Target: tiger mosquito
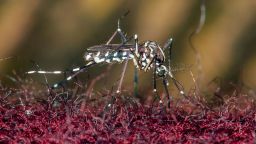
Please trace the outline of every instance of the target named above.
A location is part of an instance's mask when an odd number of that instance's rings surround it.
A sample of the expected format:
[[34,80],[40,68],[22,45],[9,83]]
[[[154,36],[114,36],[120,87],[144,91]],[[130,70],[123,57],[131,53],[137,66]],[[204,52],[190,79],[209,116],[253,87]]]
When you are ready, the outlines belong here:
[[[157,77],[161,78],[166,94],[168,101],[168,106],[170,106],[170,100],[171,102],[170,95],[168,89],[169,82],[168,82],[167,78],[170,77],[175,86],[178,90],[180,94],[186,97],[183,86],[175,79],[172,73],[170,64],[171,58],[171,53],[173,41],[172,37],[168,40],[162,48],[156,41],[149,40],[141,43],[139,43],[138,36],[136,33],[133,37],[127,38],[123,32],[120,27],[120,20],[118,20],[118,25],[116,30],[107,42],[106,44],[97,45],[87,48],[87,49],[83,57],[86,63],[84,66],[75,68],[70,71],[74,73],[62,81],[53,85],[51,89],[55,89],[61,86],[66,82],[71,80],[79,74],[87,70],[88,68],[101,63],[113,63],[117,62],[120,63],[125,62],[121,79],[119,82],[117,93],[120,92],[124,74],[126,70],[128,61],[132,60],[136,69],[141,70],[147,72],[153,68],[153,90],[154,94],[158,95],[157,92],[157,82],[156,84]],[[28,71],[27,74],[32,74],[36,73],[43,74],[62,74],[66,72],[60,71],[39,71]],[[116,35],[120,36],[122,43],[120,44],[110,44]],[[167,68],[164,64],[166,60],[166,56],[163,52],[169,48],[169,59],[168,61],[169,65]],[[128,43],[133,40],[134,40],[134,43]],[[161,99],[159,103],[162,103]]]

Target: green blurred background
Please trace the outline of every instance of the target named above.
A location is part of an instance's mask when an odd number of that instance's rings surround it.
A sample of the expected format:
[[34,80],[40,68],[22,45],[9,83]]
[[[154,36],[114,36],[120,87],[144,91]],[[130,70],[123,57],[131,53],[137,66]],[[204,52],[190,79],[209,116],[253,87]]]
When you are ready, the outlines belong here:
[[[73,67],[83,65],[84,61],[82,57],[86,48],[98,44],[102,44],[106,42],[115,30],[117,25],[117,19],[129,9],[130,13],[121,23],[122,29],[130,36],[137,33],[140,41],[149,40],[155,40],[162,45],[169,37],[173,37],[175,40],[173,51],[173,59],[172,64],[193,65],[192,70],[195,75],[196,73],[195,56],[189,44],[189,36],[196,28],[198,24],[200,15],[200,0],[87,0],[0,0],[0,57],[17,56],[16,60],[1,61],[0,66],[1,80],[7,81],[3,76],[11,74],[14,69],[19,75],[23,75],[25,71],[36,69],[29,61],[34,60],[45,70],[63,70]],[[220,77],[234,83],[243,83],[253,89],[256,89],[256,31],[255,27],[256,23],[256,0],[250,0],[244,1],[240,0],[206,0],[206,22],[201,32],[193,37],[193,43],[200,53],[202,58],[203,78],[201,84],[204,86],[216,77]],[[99,81],[95,87],[109,89],[118,82],[123,64],[115,64],[107,74],[106,78]],[[146,91],[151,92],[152,82],[152,72],[147,73],[139,72],[139,87],[141,91]],[[174,72],[177,78],[185,87],[187,91],[193,86],[193,82],[189,70],[179,72]],[[130,61],[124,83],[125,90],[132,90],[134,66]],[[86,78],[90,75],[89,80],[107,70],[105,65],[98,65],[79,77]],[[63,76],[58,76],[48,76],[49,82],[51,84],[63,79]],[[32,78],[43,83],[44,81],[43,77],[39,75],[33,75]],[[173,84],[170,89],[175,91]],[[118,38],[113,43],[119,43]]]

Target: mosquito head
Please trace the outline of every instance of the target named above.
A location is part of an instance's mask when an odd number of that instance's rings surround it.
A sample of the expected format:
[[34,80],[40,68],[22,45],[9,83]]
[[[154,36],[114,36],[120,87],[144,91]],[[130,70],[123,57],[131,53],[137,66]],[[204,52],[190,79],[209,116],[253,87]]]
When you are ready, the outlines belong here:
[[165,68],[167,67],[163,65],[159,65],[156,70],[156,72],[159,77],[163,77],[167,76],[167,75],[169,72],[167,68]]

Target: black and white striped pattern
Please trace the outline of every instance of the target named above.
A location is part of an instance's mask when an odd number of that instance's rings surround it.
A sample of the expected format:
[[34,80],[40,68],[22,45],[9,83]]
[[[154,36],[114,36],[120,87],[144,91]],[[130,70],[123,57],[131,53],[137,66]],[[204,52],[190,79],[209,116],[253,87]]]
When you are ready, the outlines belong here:
[[92,61],[96,63],[105,63],[103,62],[107,63],[118,62],[120,63],[124,61],[125,60],[133,59],[134,57],[134,55],[128,51],[123,51],[119,50],[121,51],[107,51],[99,52],[101,51],[95,52],[89,52],[85,53],[84,57],[85,61]]

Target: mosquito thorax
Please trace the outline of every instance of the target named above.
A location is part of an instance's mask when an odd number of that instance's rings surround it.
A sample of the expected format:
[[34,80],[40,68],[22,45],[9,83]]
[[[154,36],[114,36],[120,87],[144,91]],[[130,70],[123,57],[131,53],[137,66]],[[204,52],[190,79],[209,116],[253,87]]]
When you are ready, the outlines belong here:
[[163,57],[165,57],[162,49],[157,42],[153,41],[146,41],[144,44],[145,49],[149,50],[151,52],[150,54],[157,57],[155,58],[158,59],[160,61],[164,61],[165,58]]
[[155,57],[156,61],[156,65],[159,66],[164,62],[164,56],[160,46],[154,41],[147,41],[142,44],[142,48],[139,51],[138,63],[141,69],[145,71],[146,71],[150,70],[153,66],[153,60]]

